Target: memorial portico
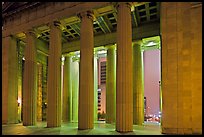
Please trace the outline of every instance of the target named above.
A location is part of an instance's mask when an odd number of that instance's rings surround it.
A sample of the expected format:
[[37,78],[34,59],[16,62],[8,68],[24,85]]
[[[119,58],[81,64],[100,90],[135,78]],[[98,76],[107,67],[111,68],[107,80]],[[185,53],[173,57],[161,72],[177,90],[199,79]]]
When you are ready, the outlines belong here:
[[[160,10],[161,5],[161,26],[159,18],[152,19],[156,13],[152,13],[154,5],[147,2],[86,2],[82,3],[78,2],[70,3],[69,2],[45,4],[36,2],[32,5],[33,9],[28,7],[23,8],[16,13],[11,12],[3,16],[4,20],[2,30],[2,124],[17,123],[22,120],[23,126],[36,126],[37,122],[45,119],[48,128],[61,127],[63,122],[78,122],[78,130],[94,129],[94,124],[97,123],[97,109],[98,69],[97,60],[98,50],[94,49],[101,47],[107,50],[106,83],[106,123],[115,125],[116,132],[134,132],[133,125],[144,125],[144,87],[143,64],[142,39],[157,36],[162,38],[162,79],[161,83],[162,95],[162,119],[161,132],[167,134],[202,134],[202,125],[199,121],[202,117],[200,108],[202,107],[201,90],[202,88],[200,74],[202,74],[201,68],[201,36],[200,31],[202,27],[200,18],[201,12],[199,4],[191,3],[163,3],[154,9]],[[144,10],[147,14],[147,19],[144,24],[142,14]],[[19,97],[22,105],[22,110],[18,111],[20,106],[18,105]],[[186,23],[186,18],[189,18],[191,22]],[[190,74],[189,76],[190,80],[187,80],[186,74]],[[170,9],[174,9],[175,12],[170,13]],[[19,78],[23,82],[17,82]],[[150,47],[157,48],[157,45]],[[188,120],[194,123],[191,125]],[[187,15],[182,13],[192,13]],[[195,19],[199,22],[195,24]],[[38,113],[42,114],[38,118]],[[174,119],[169,119],[172,115]],[[176,16],[180,19],[175,20]],[[146,8],[141,10],[142,6]],[[191,85],[189,89],[186,86]],[[38,103],[40,97],[42,100]],[[182,117],[184,113],[188,114]],[[187,32],[191,32],[188,36]]]

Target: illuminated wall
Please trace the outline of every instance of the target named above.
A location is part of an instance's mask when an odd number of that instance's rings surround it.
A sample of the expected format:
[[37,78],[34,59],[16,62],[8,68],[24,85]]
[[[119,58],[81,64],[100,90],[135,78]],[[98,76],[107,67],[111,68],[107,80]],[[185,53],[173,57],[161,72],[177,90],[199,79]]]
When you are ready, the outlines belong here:
[[168,3],[164,2],[166,3],[161,3],[161,22],[162,52],[162,80],[161,84],[162,90],[162,133],[173,134],[202,134],[202,6],[203,5],[189,2]]

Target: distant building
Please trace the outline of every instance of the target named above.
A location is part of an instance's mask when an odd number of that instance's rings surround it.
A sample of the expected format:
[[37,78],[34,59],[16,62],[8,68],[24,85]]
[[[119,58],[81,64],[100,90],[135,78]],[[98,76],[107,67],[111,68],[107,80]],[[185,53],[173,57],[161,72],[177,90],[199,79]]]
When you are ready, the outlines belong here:
[[98,72],[99,71],[98,75],[99,83],[97,84],[99,84],[98,88],[99,86],[98,95],[98,113],[106,113],[106,58],[105,57],[99,58],[98,62],[99,60],[98,68],[99,68]]
[[146,97],[144,97],[144,113],[146,117],[146,108],[147,110],[146,104],[146,100],[147,102]]

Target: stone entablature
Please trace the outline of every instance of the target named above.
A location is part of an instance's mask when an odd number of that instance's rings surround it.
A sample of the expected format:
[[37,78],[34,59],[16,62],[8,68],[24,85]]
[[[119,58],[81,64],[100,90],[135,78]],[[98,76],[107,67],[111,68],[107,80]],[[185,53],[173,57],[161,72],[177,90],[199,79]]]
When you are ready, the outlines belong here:
[[13,14],[3,19],[3,37],[8,35],[12,33],[12,34],[16,34],[38,26],[46,24],[53,21],[74,16],[81,11],[85,11],[89,9],[95,9],[103,7],[112,4],[109,2],[46,2],[48,3],[43,3],[38,6],[20,11],[19,13]]

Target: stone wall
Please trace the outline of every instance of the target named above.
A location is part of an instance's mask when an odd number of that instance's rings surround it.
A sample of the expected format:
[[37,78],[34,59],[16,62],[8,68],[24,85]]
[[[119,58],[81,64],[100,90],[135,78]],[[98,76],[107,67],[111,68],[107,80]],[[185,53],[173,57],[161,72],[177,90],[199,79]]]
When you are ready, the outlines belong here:
[[163,101],[162,106],[162,133],[173,134],[202,134],[202,5],[198,3],[188,2],[171,2],[167,3],[162,1],[161,6],[161,26],[162,48],[162,87],[162,97]]

